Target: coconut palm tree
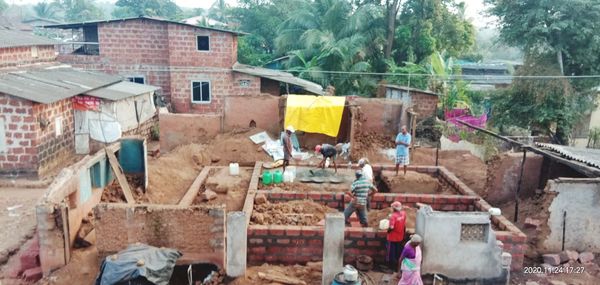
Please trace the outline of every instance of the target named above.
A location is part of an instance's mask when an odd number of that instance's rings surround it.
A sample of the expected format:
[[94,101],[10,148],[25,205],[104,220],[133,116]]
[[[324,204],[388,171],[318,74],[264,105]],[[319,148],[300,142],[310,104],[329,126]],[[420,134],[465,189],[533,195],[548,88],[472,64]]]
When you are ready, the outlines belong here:
[[[381,21],[383,13],[380,6],[372,5],[364,5],[354,9],[348,1],[342,0],[314,0],[316,1],[298,3],[301,7],[278,27],[278,36],[275,40],[276,48],[278,53],[292,55],[287,67],[293,70],[298,67],[306,72],[297,72],[307,79],[315,79],[315,73],[321,73],[319,83],[325,86],[334,85],[337,94],[349,95],[353,94],[368,95],[375,88],[376,79],[356,74],[324,73],[320,71],[364,72],[371,70],[371,63],[367,60],[373,53],[382,53],[385,40],[384,31],[381,25],[376,25],[375,21]],[[307,62],[311,69],[307,70]]]
[[47,19],[56,19],[57,17],[58,9],[57,5],[53,2],[52,3],[44,1],[45,2],[40,2],[33,6],[33,9],[36,16],[40,18]]

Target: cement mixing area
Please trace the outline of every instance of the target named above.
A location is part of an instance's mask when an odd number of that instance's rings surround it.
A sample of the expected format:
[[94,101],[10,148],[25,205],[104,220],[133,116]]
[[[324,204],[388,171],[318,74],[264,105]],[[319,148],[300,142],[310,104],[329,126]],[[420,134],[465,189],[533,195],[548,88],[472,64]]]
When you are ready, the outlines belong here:
[[[18,201],[29,206],[10,208],[11,220],[5,221],[20,244],[2,252],[1,284],[288,284],[292,285],[313,284],[398,284],[399,272],[386,261],[388,232],[384,222],[391,215],[393,202],[400,202],[406,217],[406,240],[414,233],[421,237],[422,259],[420,271],[425,284],[600,284],[600,268],[596,254],[600,249],[597,194],[600,189],[600,169],[568,156],[569,149],[546,144],[529,144],[477,130],[496,139],[499,152],[491,158],[480,159],[470,145],[461,144],[464,149],[427,146],[418,142],[410,149],[411,161],[406,174],[396,174],[393,159],[386,155],[393,146],[395,134],[406,118],[401,108],[385,107],[385,113],[364,111],[394,105],[384,100],[353,99],[345,102],[338,138],[300,131],[293,135],[294,158],[284,173],[276,146],[283,129],[283,113],[273,112],[274,118],[264,119],[265,113],[239,112],[236,120],[252,127],[230,126],[233,116],[215,119],[214,129],[206,115],[160,113],[160,138],[158,142],[139,136],[126,136],[78,159],[58,172],[44,190],[41,200]],[[359,168],[357,159],[368,156],[374,171],[374,184],[379,191],[369,199],[368,223],[363,227],[354,213],[346,225],[342,212],[351,199],[347,194]],[[336,159],[337,172],[331,164],[322,169],[317,167],[322,157],[313,153],[314,145],[325,142],[339,144],[342,150]],[[7,208],[15,204],[14,200],[3,198]]]

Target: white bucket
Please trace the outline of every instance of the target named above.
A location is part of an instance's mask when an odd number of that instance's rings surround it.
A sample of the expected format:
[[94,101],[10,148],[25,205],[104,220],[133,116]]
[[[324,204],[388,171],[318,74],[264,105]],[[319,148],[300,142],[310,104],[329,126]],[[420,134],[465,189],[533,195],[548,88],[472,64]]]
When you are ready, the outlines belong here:
[[491,216],[500,216],[501,214],[501,209],[497,208],[490,208],[489,211],[488,211]]
[[240,172],[239,165],[238,163],[230,163],[229,165],[229,169],[230,175],[235,176],[239,175]]
[[286,183],[290,183],[294,181],[294,179],[293,172],[290,171],[286,169],[286,170],[283,174],[283,181]]
[[382,230],[388,230],[389,228],[389,221],[388,219],[384,219],[379,222],[379,229]]
[[286,172],[288,171],[292,173],[292,177],[295,178],[296,176],[296,167],[294,166],[290,166],[286,167]]
[[358,271],[351,265],[346,265],[343,272],[345,281],[357,281],[358,279]]

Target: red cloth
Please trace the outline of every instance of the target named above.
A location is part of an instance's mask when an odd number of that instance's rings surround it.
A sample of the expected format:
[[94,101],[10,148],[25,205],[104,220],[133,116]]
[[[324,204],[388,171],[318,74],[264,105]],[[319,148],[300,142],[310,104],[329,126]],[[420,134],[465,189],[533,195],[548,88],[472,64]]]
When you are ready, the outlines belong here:
[[95,97],[80,95],[81,96],[76,96],[72,97],[73,107],[73,109],[77,110],[86,111],[86,110],[99,111],[100,107],[100,99]]
[[403,241],[405,232],[406,217],[406,213],[403,211],[394,211],[391,216],[389,220],[389,224],[391,231],[387,235],[387,240],[393,242],[398,242]]

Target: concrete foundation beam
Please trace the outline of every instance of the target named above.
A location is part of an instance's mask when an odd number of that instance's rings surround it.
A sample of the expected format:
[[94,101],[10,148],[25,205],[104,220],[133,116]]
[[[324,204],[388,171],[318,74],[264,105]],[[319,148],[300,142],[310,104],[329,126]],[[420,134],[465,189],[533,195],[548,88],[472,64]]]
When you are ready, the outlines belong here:
[[334,213],[332,214],[327,214],[325,220],[325,227],[323,249],[323,266],[322,285],[330,285],[334,279],[335,275],[343,270],[344,244],[344,235],[345,225],[343,213]]
[[247,260],[247,229],[245,212],[241,212],[231,212],[227,214],[226,229],[227,236],[226,241],[227,245],[226,249],[226,272],[228,276],[235,277],[244,276],[246,272]]

